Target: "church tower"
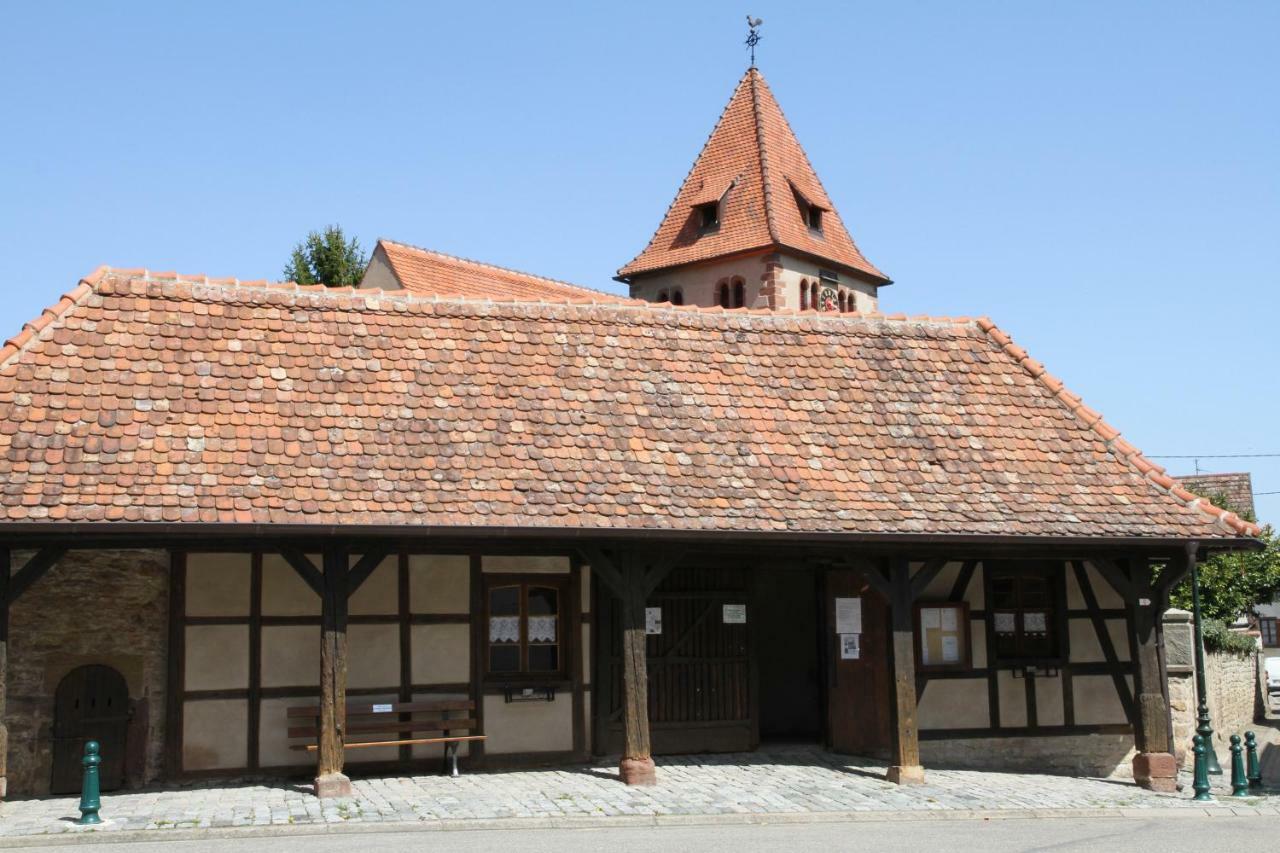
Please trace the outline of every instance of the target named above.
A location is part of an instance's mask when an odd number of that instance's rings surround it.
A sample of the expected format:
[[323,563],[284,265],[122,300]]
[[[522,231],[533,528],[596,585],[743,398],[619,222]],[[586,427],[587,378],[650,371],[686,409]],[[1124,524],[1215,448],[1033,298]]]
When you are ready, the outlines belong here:
[[709,306],[867,312],[877,310],[878,289],[892,282],[862,255],[843,223],[760,72],[754,66],[746,72],[646,249],[618,271],[617,280],[629,284],[632,297],[655,302]]

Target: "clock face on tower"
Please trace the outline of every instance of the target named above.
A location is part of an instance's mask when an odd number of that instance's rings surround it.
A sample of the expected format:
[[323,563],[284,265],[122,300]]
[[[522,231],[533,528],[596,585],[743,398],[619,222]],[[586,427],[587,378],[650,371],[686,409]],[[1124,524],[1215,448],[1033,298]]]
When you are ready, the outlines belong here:
[[824,311],[834,311],[838,310],[838,296],[835,288],[825,287],[820,291],[819,302],[819,310]]

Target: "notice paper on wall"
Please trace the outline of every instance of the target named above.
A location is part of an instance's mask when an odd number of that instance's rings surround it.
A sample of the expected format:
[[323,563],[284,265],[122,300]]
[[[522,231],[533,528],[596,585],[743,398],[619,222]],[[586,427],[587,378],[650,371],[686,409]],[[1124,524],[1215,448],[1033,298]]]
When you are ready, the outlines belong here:
[[922,627],[926,629],[936,629],[940,627],[941,621],[941,617],[940,610],[936,608],[923,608],[921,612]]
[[953,608],[944,608],[940,610],[941,616],[941,629],[945,632],[953,632],[957,630],[957,610]]
[[862,610],[860,597],[837,597],[835,601],[836,619],[835,632],[840,635],[857,634],[862,633]]
[[842,660],[860,659],[860,633],[842,633],[840,636],[840,655]]
[[941,657],[943,663],[956,663],[960,661],[960,655],[958,637],[945,635],[941,637]]
[[645,633],[648,635],[662,635],[662,609],[659,607],[646,607],[645,612],[646,622]]
[[745,624],[747,620],[746,617],[746,604],[724,604],[722,614],[723,624]]

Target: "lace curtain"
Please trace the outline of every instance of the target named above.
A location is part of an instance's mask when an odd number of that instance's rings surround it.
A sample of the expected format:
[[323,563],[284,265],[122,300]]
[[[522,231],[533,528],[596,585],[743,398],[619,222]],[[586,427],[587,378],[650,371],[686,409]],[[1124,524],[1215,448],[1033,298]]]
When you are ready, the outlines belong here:
[[518,643],[520,639],[520,616],[497,616],[490,618],[489,639],[490,643]]

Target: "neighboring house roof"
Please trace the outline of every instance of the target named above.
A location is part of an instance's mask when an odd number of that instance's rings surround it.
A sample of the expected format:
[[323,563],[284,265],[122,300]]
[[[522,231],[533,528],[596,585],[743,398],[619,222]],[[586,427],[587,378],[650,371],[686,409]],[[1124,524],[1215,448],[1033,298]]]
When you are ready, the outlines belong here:
[[1233,509],[1256,517],[1250,473],[1246,472],[1232,473],[1200,474],[1175,477],[1187,490],[1210,499],[1221,497]]
[[[873,282],[888,283],[889,279],[865,258],[854,243],[760,72],[753,67],[744,75],[648,246],[617,273],[620,278],[630,278],[649,272],[740,253],[773,248],[792,249],[860,273]],[[701,224],[694,206],[722,198],[719,231],[699,235]],[[796,197],[824,210],[821,237],[809,230]]]
[[1258,529],[1188,493],[1150,463],[988,321],[594,304],[434,300],[393,292],[223,281],[100,269],[0,349],[0,518],[9,522],[97,521],[370,524],[767,532],[1025,536],[1227,538],[1253,534]]
[[381,238],[376,245],[372,262],[382,255],[403,288],[415,294],[443,297],[533,301],[544,300],[584,299],[596,301],[629,301],[624,297],[564,282],[458,257]]

